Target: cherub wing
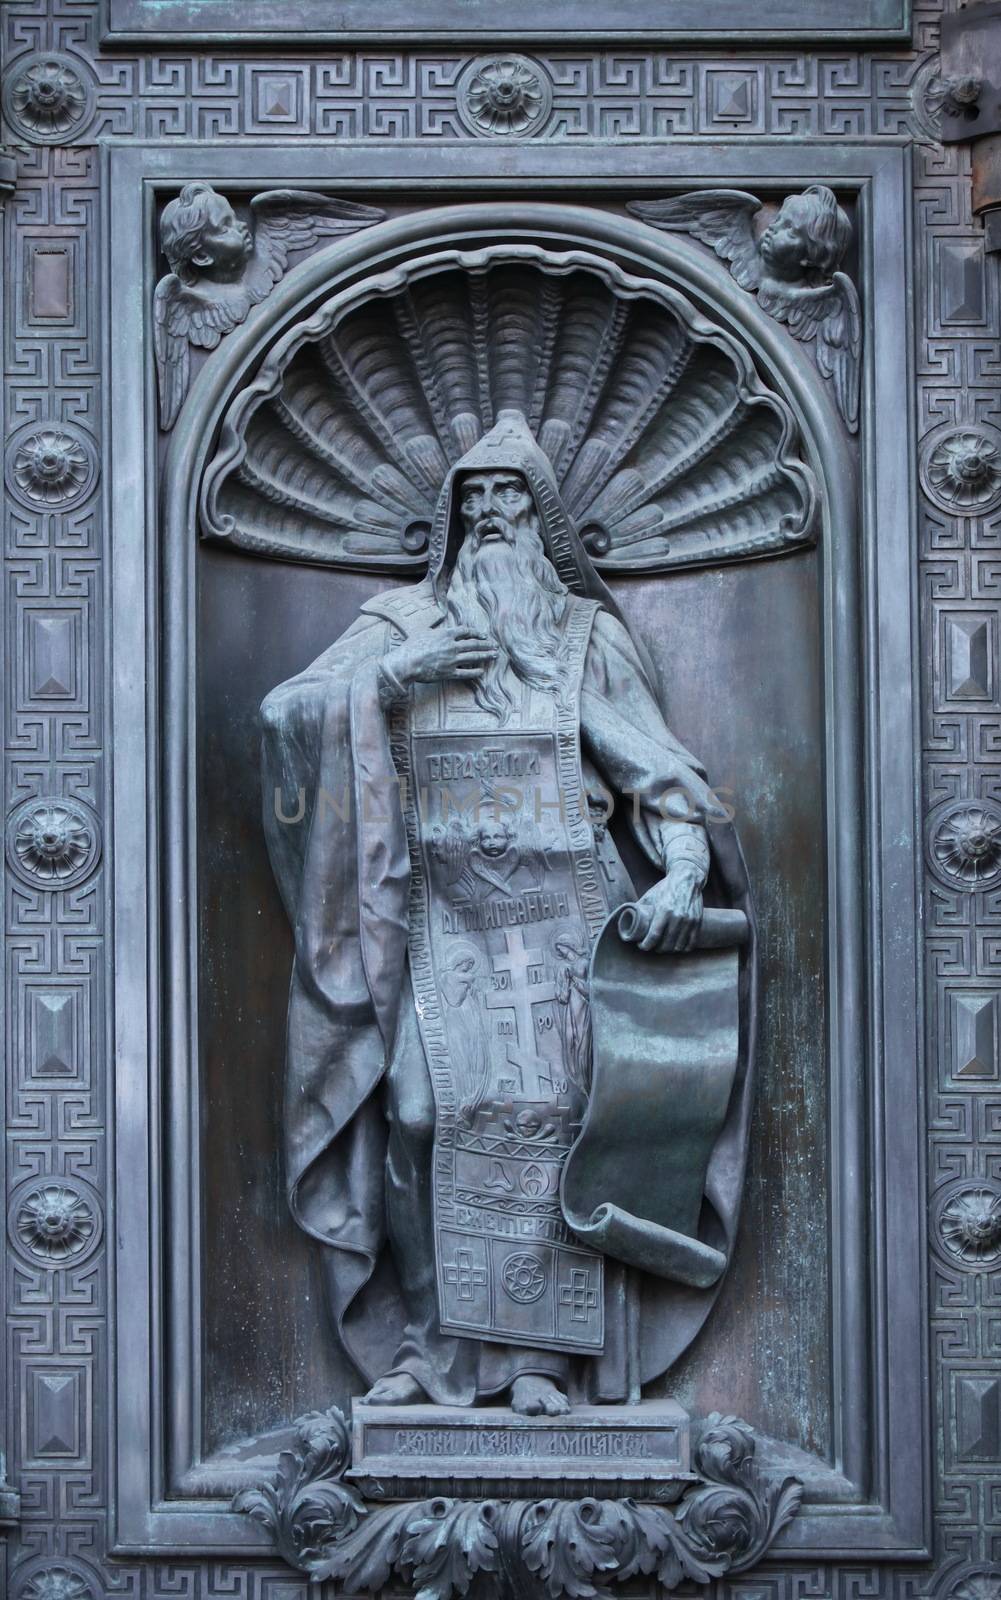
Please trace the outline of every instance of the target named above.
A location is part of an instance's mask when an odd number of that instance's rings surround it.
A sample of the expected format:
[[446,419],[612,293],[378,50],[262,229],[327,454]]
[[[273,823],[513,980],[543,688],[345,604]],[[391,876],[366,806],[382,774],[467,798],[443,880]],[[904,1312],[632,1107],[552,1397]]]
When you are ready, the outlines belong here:
[[519,842],[522,864],[529,869],[538,885],[543,886],[551,871],[550,849],[558,849],[558,842],[555,837],[543,838],[541,830],[537,824],[527,823],[522,826]]
[[448,825],[436,824],[432,831],[431,844],[431,855],[443,868],[446,882],[454,885],[462,876],[469,860],[470,841],[463,827],[453,819]]
[[857,290],[849,277],[841,271],[834,273],[831,284],[813,288],[769,284],[758,295],[764,310],[788,326],[793,336],[805,342],[815,340],[817,364],[822,375],[832,380],[839,410],[850,431],[857,432],[859,417],[859,386],[862,333],[861,310]]
[[385,212],[381,209],[355,202],[328,197],[307,191],[273,190],[254,197],[250,203],[254,233],[254,254],[247,270],[253,291],[261,299],[286,271],[290,252],[312,246],[321,238],[350,233],[384,220]]
[[183,284],[176,274],[170,273],[160,280],[154,294],[154,348],[157,368],[161,421],[164,431],[172,427],[186,395],[190,378],[190,345],[211,349],[242,319],[237,303],[214,301],[206,290]]
[[742,288],[756,290],[761,280],[761,266],[753,224],[762,203],[754,196],[742,191],[715,188],[660,200],[630,202],[627,208],[632,214],[653,226],[669,231],[686,231],[714,250],[716,254],[729,263],[732,275]]
[[157,372],[161,425],[165,430],[172,427],[187,391],[190,373],[188,319],[182,304],[184,290],[177,276],[172,273],[159,280],[154,293],[154,346]]

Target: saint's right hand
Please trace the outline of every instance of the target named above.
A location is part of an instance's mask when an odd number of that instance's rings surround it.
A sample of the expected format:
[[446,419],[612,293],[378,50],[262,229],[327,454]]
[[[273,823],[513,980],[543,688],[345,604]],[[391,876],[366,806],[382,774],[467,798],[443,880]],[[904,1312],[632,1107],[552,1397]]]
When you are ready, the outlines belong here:
[[443,626],[409,640],[389,652],[384,659],[386,666],[401,686],[406,687],[415,682],[433,682],[447,679],[458,680],[478,678],[497,656],[497,647],[483,635],[467,627]]

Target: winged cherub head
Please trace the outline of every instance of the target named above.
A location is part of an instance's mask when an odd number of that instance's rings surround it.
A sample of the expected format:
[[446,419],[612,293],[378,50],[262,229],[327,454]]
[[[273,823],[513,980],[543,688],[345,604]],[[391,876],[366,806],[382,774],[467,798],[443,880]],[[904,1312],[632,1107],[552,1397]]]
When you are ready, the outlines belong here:
[[769,275],[786,281],[816,284],[826,282],[839,264],[852,238],[852,224],[831,190],[825,185],[812,185],[802,193],[788,197],[758,241],[759,254]]
[[477,835],[477,841],[479,849],[483,855],[489,858],[499,858],[505,855],[515,838],[515,831],[509,822],[501,818],[480,823]]
[[229,202],[203,181],[187,184],[179,195],[164,208],[160,228],[161,246],[172,270],[183,283],[192,284],[202,277],[224,279],[239,275],[253,251],[253,237],[247,225],[238,220]]

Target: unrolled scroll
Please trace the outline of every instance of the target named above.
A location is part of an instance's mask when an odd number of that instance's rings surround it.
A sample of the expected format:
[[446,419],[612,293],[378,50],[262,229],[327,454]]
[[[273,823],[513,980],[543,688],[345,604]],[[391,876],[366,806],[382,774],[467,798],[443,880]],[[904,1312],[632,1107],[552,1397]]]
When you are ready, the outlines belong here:
[[725,1253],[698,1237],[706,1174],[713,1147],[723,1127],[737,1069],[739,1045],[739,949],[747,940],[749,924],[741,911],[706,909],[695,949],[683,955],[649,954],[622,937],[635,925],[636,907],[626,904],[609,917],[596,941],[589,974],[594,1059],[591,1093],[581,1132],[566,1161],[562,1183],[563,1210],[569,1225],[585,1244],[642,1271],[702,1289],[716,1282],[726,1266]]

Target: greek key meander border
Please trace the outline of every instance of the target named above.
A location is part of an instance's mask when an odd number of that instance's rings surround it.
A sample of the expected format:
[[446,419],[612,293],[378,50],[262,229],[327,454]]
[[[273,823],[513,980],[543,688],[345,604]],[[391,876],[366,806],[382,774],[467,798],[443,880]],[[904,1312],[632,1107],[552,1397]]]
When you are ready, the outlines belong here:
[[[55,1271],[11,1249],[6,1270],[8,1395],[14,1478],[22,1491],[23,1517],[11,1580],[15,1600],[37,1595],[34,1578],[53,1565],[81,1580],[76,1593],[199,1597],[224,1594],[242,1600],[304,1600],[305,1584],[283,1569],[219,1562],[102,1563],[108,1476],[105,1434],[107,1347],[105,1259],[100,1245]],[[80,139],[138,136],[170,140],[228,136],[465,137],[455,111],[454,83],[467,57],[456,52],[366,53],[280,63],[301,90],[302,126],[281,130],[262,124],[253,98],[259,59],[211,54],[98,55],[92,0],[46,4],[6,4],[1,15],[8,63],[20,52],[60,50],[78,58],[91,82],[92,114]],[[912,110],[910,83],[928,72],[936,35],[936,7],[918,8],[915,52],[743,55],[729,59],[637,51],[540,53],[554,83],[554,110],[545,135],[620,137],[766,132],[835,139],[925,134],[922,107]],[[11,1197],[33,1178],[54,1177],[88,1201],[107,1174],[101,939],[105,928],[106,884],[100,872],[56,896],[7,873],[5,893],[9,1006],[7,1184]],[[939,1469],[936,1480],[936,1564],[929,1568],[773,1566],[720,1590],[743,1600],[934,1594],[965,1600],[994,1600],[977,1576],[1001,1566],[1001,1501],[996,1454],[963,1460],[957,1408],[963,1395],[988,1393],[1001,1353],[1001,1279],[958,1266],[935,1234],[930,1265]],[[5,702],[5,770],[12,802],[52,789],[104,811],[102,526],[99,499],[93,494],[74,510],[31,510],[9,498],[4,528],[9,650],[38,611],[75,641],[72,694],[40,695],[12,672]],[[56,234],[83,267],[74,318],[60,327],[34,327],[13,295],[5,348],[6,431],[43,419],[81,426],[96,440],[102,432],[100,303],[95,289],[102,228],[98,154],[91,142],[74,147],[33,147],[21,158],[18,192],[6,205],[6,282],[33,237]],[[924,143],[918,148],[915,206],[919,332],[916,372],[921,438],[946,426],[999,423],[998,285],[996,263],[984,274],[978,230],[970,221],[966,155]],[[1001,618],[997,520],[951,516],[926,495],[921,509],[925,811],[961,798],[1000,798],[998,709],[947,695],[936,641],[952,616],[985,629],[996,650]],[[933,1213],[962,1186],[1001,1180],[1001,1093],[952,1079],[938,1017],[951,994],[992,992],[1001,944],[1001,899],[997,892],[969,896],[928,877],[926,949],[929,977],[928,1184]],[[47,1379],[80,1387],[72,1454],[60,1463],[30,1454],[31,1386]],[[73,1059],[57,1090],[33,1077],[31,1003],[38,990],[71,1011]],[[725,71],[746,93],[747,121],[720,123],[713,85]],[[946,301],[946,272],[960,273],[969,292]]]

